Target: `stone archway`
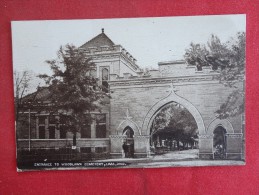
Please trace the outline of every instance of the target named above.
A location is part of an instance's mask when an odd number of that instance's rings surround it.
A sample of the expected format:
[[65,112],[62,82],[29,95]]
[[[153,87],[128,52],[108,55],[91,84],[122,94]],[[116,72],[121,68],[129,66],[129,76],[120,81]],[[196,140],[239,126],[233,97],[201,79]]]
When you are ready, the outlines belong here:
[[[214,143],[215,136],[214,132],[216,129],[221,127],[225,129],[225,139],[224,158],[229,159],[234,158],[241,159],[242,147],[236,147],[236,145],[241,145],[242,141],[242,133],[235,133],[234,129],[230,121],[226,119],[222,119],[216,118],[208,125],[207,131],[207,135],[211,137]],[[215,155],[215,148],[213,143],[212,145],[213,159],[217,158]]]
[[168,96],[154,104],[145,117],[144,120],[142,127],[142,134],[145,135],[150,135],[150,130],[152,123],[153,119],[154,119],[161,109],[163,107],[170,103],[175,102],[181,105],[187,109],[194,118],[198,127],[199,133],[200,134],[206,134],[204,123],[201,115],[195,106],[185,99],[175,94],[173,90]]
[[141,132],[139,128],[136,123],[129,118],[127,118],[121,122],[117,128],[117,131],[120,135],[120,133],[123,134],[123,132],[126,127],[130,127],[134,132],[134,135],[141,135]]
[[228,134],[229,133],[234,133],[234,130],[232,125],[229,120],[225,119],[223,119],[215,118],[208,126],[207,130],[207,134],[212,135],[213,135],[213,131],[219,126],[221,126],[225,128]]
[[[202,117],[200,113],[195,106],[188,101],[182,97],[178,96],[173,90],[173,86],[171,89],[172,89],[171,93],[166,97],[159,101],[150,108],[144,119],[142,126],[142,135],[146,135],[150,140],[150,132],[152,123],[154,119],[162,108],[167,105],[173,102],[180,104],[182,106],[189,111],[189,112],[193,117],[197,125],[199,133],[199,135],[205,135],[206,134],[205,127]],[[148,144],[147,147],[146,151],[149,152],[150,152],[150,144]],[[200,136],[199,137],[199,149],[204,146],[202,145],[204,144],[200,145]]]

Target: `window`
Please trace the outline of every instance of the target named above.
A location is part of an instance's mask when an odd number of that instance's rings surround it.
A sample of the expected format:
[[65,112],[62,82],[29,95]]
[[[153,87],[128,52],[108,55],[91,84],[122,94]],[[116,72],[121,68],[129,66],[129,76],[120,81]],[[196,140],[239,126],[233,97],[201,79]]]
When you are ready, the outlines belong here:
[[109,77],[109,72],[107,68],[103,68],[105,69],[102,69],[102,81],[107,81]]
[[63,125],[61,125],[60,128],[60,137],[61,139],[65,139],[66,137],[66,127]]
[[45,139],[45,126],[39,126],[39,139]]
[[98,114],[94,117],[96,117],[96,138],[106,138],[106,114]]
[[105,138],[106,136],[106,124],[97,124],[96,127],[96,138]]
[[102,69],[102,90],[106,93],[108,93],[109,85],[108,87],[108,82],[107,82],[109,79],[109,72],[107,68],[103,68],[105,69]]
[[56,136],[55,135],[56,126],[58,123],[58,116],[51,114],[50,114],[48,118],[49,120],[49,128],[48,126],[49,132],[49,139],[55,139]]
[[55,139],[55,126],[49,126],[49,139]]
[[91,138],[91,125],[85,125],[85,123],[82,127],[81,132],[81,138]]

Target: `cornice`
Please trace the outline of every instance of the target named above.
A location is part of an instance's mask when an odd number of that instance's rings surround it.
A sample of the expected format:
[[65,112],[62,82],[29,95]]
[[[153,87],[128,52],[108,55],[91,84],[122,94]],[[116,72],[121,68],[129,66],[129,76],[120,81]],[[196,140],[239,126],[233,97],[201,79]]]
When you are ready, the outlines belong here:
[[219,74],[217,73],[212,73],[214,74],[199,75],[191,76],[171,77],[161,77],[151,78],[153,77],[146,78],[140,77],[132,79],[131,78],[127,79],[119,78],[115,80],[109,81],[109,84],[110,88],[116,87],[131,86],[153,85],[158,85],[172,83],[176,84],[185,83],[193,83],[200,82],[219,81],[219,77],[218,79]]

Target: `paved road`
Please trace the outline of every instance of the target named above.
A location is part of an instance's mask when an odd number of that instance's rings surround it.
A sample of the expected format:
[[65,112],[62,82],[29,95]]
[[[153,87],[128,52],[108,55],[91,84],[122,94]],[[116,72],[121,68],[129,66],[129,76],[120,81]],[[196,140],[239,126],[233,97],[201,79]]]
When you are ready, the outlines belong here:
[[197,148],[192,150],[176,151],[169,152],[165,154],[152,156],[148,158],[138,158],[140,159],[132,158],[110,159],[102,160],[97,162],[110,162],[108,161],[117,162],[126,162],[130,164],[126,167],[145,167],[149,168],[156,167],[170,167],[191,166],[230,166],[245,165],[245,162],[241,161],[231,160],[202,160],[198,159],[198,152]]
[[160,155],[151,156],[148,158],[132,158],[110,159],[81,162],[82,161],[76,162],[41,162],[31,165],[27,165],[19,169],[30,170],[37,170],[41,169],[48,170],[58,170],[81,169],[88,169],[111,168],[143,168],[166,167],[183,167],[206,166],[232,166],[245,165],[245,162],[241,161],[229,160],[202,160],[198,159],[198,150],[187,150],[183,151],[175,151]]
[[165,159],[176,160],[183,160],[187,159],[189,160],[194,159],[198,159],[198,151],[199,153],[198,149],[190,149],[192,150],[175,151],[171,151],[167,153],[160,155],[156,155],[152,157],[150,157],[154,160],[161,160]]
[[148,168],[157,167],[175,167],[192,166],[192,167],[199,166],[234,166],[245,165],[245,162],[241,161],[227,160],[191,160],[189,161],[173,161],[161,162],[163,161],[157,162],[149,162],[133,163],[128,166],[133,167],[144,167]]
[[208,166],[236,166],[245,165],[245,161],[229,160],[202,160],[198,159],[198,150],[187,150],[183,151],[175,151],[160,155],[151,156],[148,158],[131,158],[109,159],[92,161],[82,162],[80,166],[74,165],[68,166],[52,167],[44,167],[44,170],[59,170],[82,169],[89,169],[112,168],[145,168],[168,167],[185,167]]

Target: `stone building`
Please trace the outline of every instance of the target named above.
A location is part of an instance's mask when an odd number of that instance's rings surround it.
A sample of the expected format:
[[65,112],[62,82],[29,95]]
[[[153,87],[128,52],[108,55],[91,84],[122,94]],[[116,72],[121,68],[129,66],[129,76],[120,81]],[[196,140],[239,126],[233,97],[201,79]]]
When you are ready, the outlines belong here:
[[[102,107],[102,112],[96,111],[91,113],[95,119],[91,125],[85,125],[81,132],[77,133],[76,145],[77,149],[80,153],[105,153],[109,155],[109,158],[123,158],[123,143],[127,140],[130,146],[131,155],[128,157],[148,157],[150,154],[150,144],[151,126],[152,122],[161,109],[170,103],[175,102],[186,108],[192,115],[196,121],[199,133],[199,158],[206,159],[214,159],[214,153],[213,140],[215,130],[221,129],[224,134],[226,149],[226,159],[243,159],[244,131],[243,116],[240,115],[226,119],[220,119],[215,117],[215,112],[226,99],[233,89],[225,87],[219,82],[218,77],[219,73],[213,70],[209,67],[204,67],[198,70],[197,67],[188,65],[182,60],[175,61],[159,62],[157,70],[150,70],[149,74],[145,74],[137,64],[135,58],[120,45],[114,44],[112,40],[106,35],[103,28],[101,33],[89,41],[82,45],[79,49],[92,59],[96,66],[90,73],[99,79],[99,84],[107,87],[109,93],[112,98],[107,98],[107,105]],[[58,150],[64,148],[70,148],[73,144],[73,133],[64,131],[61,120],[57,125],[58,116],[50,116],[47,111],[35,112],[30,107],[26,107],[22,117],[26,118],[25,122],[17,125],[17,146],[18,150],[25,150],[29,148]],[[31,94],[25,98],[32,98],[47,105],[50,101],[48,88],[42,88],[37,92]],[[28,124],[28,116],[30,116],[30,124]]]

